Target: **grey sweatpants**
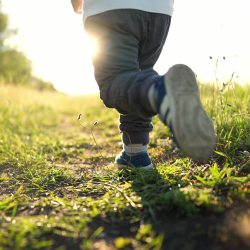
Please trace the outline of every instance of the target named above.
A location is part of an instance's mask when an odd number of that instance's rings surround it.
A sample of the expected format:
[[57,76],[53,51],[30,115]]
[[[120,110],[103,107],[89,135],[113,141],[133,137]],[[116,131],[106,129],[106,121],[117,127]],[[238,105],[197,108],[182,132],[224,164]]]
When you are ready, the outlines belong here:
[[159,76],[157,72],[152,69],[160,55],[168,33],[171,21],[171,17],[166,15],[129,9],[121,9],[108,11],[100,14],[88,17],[85,23],[85,29],[90,37],[91,37],[97,42],[97,52],[93,55],[92,60],[95,71],[95,78],[99,86],[100,92],[100,97],[108,108],[115,108],[120,114],[120,131],[123,132],[123,141],[125,144],[134,143],[141,143],[145,144],[149,143],[149,132],[153,130],[152,120],[152,116],[156,115],[150,106],[147,94],[150,86],[158,80]]

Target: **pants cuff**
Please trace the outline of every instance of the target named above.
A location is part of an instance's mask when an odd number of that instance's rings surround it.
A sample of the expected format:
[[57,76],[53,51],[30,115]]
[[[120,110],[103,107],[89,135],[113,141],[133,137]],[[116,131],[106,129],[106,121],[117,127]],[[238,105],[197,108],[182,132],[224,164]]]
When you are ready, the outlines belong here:
[[123,130],[122,136],[122,140],[124,144],[148,144],[150,141],[149,134],[150,133],[145,131],[135,132],[124,132]]

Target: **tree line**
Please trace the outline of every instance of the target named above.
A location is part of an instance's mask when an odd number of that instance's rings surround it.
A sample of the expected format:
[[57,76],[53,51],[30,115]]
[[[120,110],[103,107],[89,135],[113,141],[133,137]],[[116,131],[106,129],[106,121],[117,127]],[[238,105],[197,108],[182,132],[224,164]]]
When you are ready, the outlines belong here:
[[13,36],[17,35],[17,30],[9,28],[9,18],[7,14],[3,13],[1,0],[0,1],[0,84],[26,85],[27,86],[36,88],[40,90],[46,89],[56,91],[52,83],[48,82],[36,77],[32,73],[32,61],[29,60],[25,54],[19,51],[15,48],[13,48],[6,44],[6,40]]

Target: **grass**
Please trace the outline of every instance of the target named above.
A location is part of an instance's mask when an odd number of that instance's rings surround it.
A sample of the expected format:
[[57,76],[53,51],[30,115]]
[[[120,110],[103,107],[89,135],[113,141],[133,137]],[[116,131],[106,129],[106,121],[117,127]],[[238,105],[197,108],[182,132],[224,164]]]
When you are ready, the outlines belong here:
[[[60,93],[40,92],[22,87],[0,86],[0,245],[0,249],[153,249],[235,249],[229,247],[250,247],[249,241],[250,213],[249,205],[250,189],[250,128],[249,124],[250,110],[249,85],[242,87],[230,82],[220,88],[209,85],[200,85],[200,91],[203,103],[214,124],[217,136],[216,147],[213,155],[206,160],[198,162],[184,156],[173,145],[169,130],[155,117],[153,121],[154,126],[149,151],[155,166],[155,171],[125,170],[118,172],[113,165],[113,158],[121,150],[120,135],[118,129],[118,112],[104,107],[97,95],[87,96],[68,96]],[[81,127],[77,122],[77,115],[81,113]]]

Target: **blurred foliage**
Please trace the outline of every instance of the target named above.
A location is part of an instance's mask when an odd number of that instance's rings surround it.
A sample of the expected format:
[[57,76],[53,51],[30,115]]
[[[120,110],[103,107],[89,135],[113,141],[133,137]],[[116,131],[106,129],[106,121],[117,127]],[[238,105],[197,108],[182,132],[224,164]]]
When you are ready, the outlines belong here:
[[32,65],[31,61],[27,59],[27,57],[22,53],[14,49],[6,49],[8,50],[0,51],[0,74],[3,82],[15,84],[27,84],[26,81],[29,81],[31,77]]
[[36,88],[37,89],[42,90],[46,89],[54,91],[56,90],[51,82],[47,82],[43,80],[32,75],[32,62],[27,58],[25,54],[21,52],[14,48],[9,47],[5,42],[9,38],[13,36],[17,35],[17,30],[9,28],[9,18],[7,14],[3,13],[1,0],[0,1],[0,84],[5,84],[24,85]]
[[[8,16],[2,13],[0,13],[0,36],[1,34],[0,38],[1,44],[2,46],[2,35],[5,30],[6,30],[8,20]],[[1,1],[0,3],[0,9],[1,7]]]

